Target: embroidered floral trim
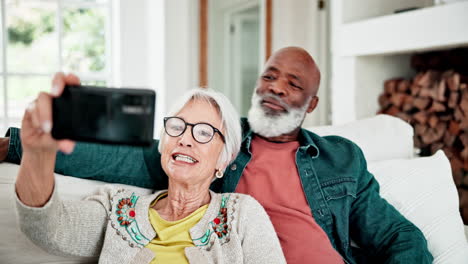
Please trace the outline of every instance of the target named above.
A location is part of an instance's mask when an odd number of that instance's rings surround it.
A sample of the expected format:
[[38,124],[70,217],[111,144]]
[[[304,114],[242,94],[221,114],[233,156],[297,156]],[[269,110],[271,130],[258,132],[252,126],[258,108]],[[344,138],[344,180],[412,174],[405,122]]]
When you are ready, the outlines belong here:
[[218,215],[211,223],[214,232],[219,237],[217,238],[221,238],[226,235],[227,235],[228,230],[227,217],[227,213],[226,202],[229,198],[231,196],[225,197],[223,195],[220,208]]
[[195,245],[200,246],[206,246],[210,242],[210,238],[213,233],[221,240],[228,241],[228,234],[231,229],[228,224],[228,220],[227,203],[230,198],[230,195],[226,196],[222,195],[220,207],[218,214],[209,224],[211,228],[207,229],[204,235],[199,238],[192,240],[194,241],[198,241],[201,243]]
[[118,217],[117,219],[121,226],[129,226],[135,219],[136,214],[135,211],[135,205],[139,197],[134,195],[134,192],[130,198],[123,198],[119,200],[119,202],[116,207],[116,213]]
[[[135,218],[136,214],[135,207],[139,197],[133,193],[130,197],[126,197],[119,199],[117,204],[115,206],[114,214],[119,225],[115,225],[111,219],[111,225],[116,231],[117,235],[121,236],[123,240],[128,242],[131,247],[144,247],[150,240],[143,235],[140,230],[137,222]],[[123,227],[133,242],[121,232]],[[123,190],[119,190],[116,194],[123,192]]]

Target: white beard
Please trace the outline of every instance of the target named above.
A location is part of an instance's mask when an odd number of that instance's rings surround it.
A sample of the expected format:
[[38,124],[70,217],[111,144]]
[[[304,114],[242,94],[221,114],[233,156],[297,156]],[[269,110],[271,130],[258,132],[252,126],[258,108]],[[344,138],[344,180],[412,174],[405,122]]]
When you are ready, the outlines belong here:
[[[300,108],[294,108],[290,107],[283,102],[282,99],[274,95],[259,96],[258,94],[254,92],[252,98],[252,105],[248,113],[248,122],[253,132],[264,137],[275,137],[290,133],[295,129],[301,126],[303,121],[309,104],[312,97]],[[265,98],[272,98],[279,102],[286,111],[286,112],[278,114],[271,114],[266,112],[261,105],[261,101]]]

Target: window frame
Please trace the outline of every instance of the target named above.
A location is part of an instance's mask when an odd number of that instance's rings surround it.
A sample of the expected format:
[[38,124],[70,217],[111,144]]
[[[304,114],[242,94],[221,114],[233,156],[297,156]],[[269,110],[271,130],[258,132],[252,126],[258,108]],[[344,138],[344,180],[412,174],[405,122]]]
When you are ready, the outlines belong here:
[[[0,40],[2,45],[1,50],[2,55],[1,58],[2,69],[0,71],[0,76],[3,88],[1,91],[3,98],[3,109],[0,110],[0,127],[3,127],[2,132],[12,124],[17,124],[21,122],[21,118],[9,116],[8,91],[8,79],[11,77],[52,77],[57,71],[63,71],[64,64],[62,55],[63,47],[62,43],[64,34],[63,31],[63,11],[69,8],[104,8],[106,14],[105,23],[106,27],[104,35],[105,41],[105,69],[100,73],[85,73],[75,72],[80,78],[82,82],[105,81],[107,85],[112,85],[113,81],[113,47],[112,43],[113,37],[113,0],[107,0],[104,2],[87,2],[84,0],[69,1],[65,0],[46,0],[56,4],[56,16],[55,23],[58,47],[56,57],[58,67],[55,72],[39,72],[27,71],[21,72],[9,71],[8,66],[8,38],[7,21],[8,11],[6,7],[6,0],[0,0],[1,19],[0,21],[1,33]],[[38,2],[45,0],[35,0]]]

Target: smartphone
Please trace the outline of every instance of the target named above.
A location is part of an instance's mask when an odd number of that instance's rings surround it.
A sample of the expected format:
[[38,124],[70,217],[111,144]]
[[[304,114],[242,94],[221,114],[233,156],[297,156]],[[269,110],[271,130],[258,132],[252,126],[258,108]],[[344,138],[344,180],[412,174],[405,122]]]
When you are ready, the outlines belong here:
[[154,125],[156,92],[146,89],[134,89],[112,88],[82,85],[66,85],[61,96],[53,99],[53,124],[51,133],[53,138],[58,139],[69,139],[73,140],[109,144],[117,144],[137,146],[151,146],[153,139],[153,133]]

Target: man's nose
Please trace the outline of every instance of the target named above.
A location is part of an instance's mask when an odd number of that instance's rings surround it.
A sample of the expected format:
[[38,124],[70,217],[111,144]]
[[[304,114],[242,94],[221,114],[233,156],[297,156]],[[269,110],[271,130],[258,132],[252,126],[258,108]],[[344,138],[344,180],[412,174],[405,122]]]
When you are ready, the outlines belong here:
[[287,85],[287,81],[285,81],[280,78],[274,82],[270,83],[268,87],[268,90],[272,93],[279,96],[284,96],[286,93]]

